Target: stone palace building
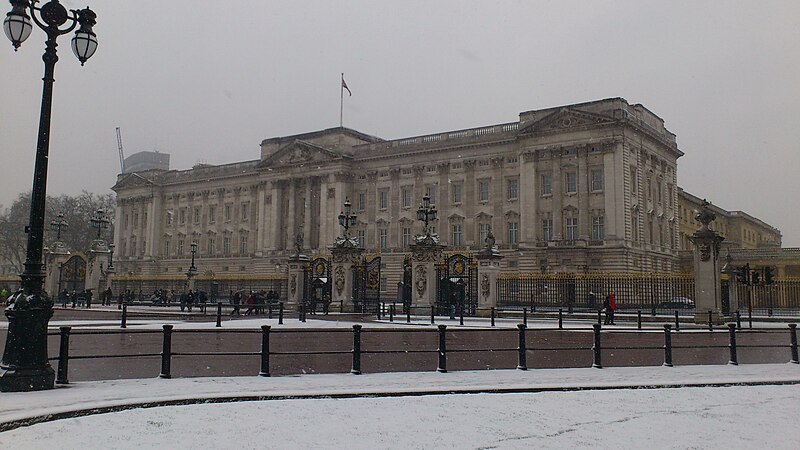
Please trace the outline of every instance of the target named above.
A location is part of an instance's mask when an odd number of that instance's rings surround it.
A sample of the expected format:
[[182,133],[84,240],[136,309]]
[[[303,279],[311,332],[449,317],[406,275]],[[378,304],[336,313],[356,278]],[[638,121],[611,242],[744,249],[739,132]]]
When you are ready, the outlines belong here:
[[143,276],[185,273],[190,264],[190,244],[197,242],[196,262],[199,274],[285,274],[287,257],[294,252],[295,237],[302,233],[304,254],[324,257],[341,230],[337,218],[348,198],[358,219],[352,233],[370,253],[382,255],[382,291],[402,277],[402,262],[415,235],[423,231],[415,213],[425,193],[439,212],[433,226],[448,251],[477,252],[491,227],[501,254],[503,270],[524,272],[609,271],[678,271],[679,230],[678,217],[677,159],[683,154],[661,118],[640,104],[631,104],[619,97],[596,101],[519,113],[519,121],[392,140],[386,140],[343,127],[263,140],[259,159],[222,165],[198,165],[189,170],[151,170],[120,175],[113,189],[117,194],[114,243],[117,274]]

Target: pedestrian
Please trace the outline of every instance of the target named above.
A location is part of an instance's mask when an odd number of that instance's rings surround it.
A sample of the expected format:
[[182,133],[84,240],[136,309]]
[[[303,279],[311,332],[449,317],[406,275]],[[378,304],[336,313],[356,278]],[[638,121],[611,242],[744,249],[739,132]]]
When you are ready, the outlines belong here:
[[123,293],[121,291],[120,294],[118,296],[118,310],[122,308],[122,305],[125,300],[125,297]]
[[85,292],[85,306],[86,308],[90,308],[93,294],[91,289],[86,289]]
[[248,306],[247,312],[246,310],[245,315],[246,316],[250,315],[254,310],[255,308],[255,301],[253,293],[251,291],[251,293],[247,298],[246,303]]
[[240,314],[240,309],[241,299],[242,295],[241,292],[235,292],[237,293],[233,293],[231,301],[232,301],[233,308],[230,314],[231,316],[235,315],[239,316]]
[[187,306],[187,302],[188,296],[186,292],[182,292],[179,299],[181,312],[183,312]]
[[167,305],[171,304],[173,300],[174,296],[174,290],[170,290],[166,292],[165,299]]
[[78,298],[76,290],[73,289],[71,294],[70,296],[72,303],[72,308],[76,308],[76,306]]
[[196,298],[195,297],[195,293],[190,289],[187,294],[187,298],[186,303],[188,312],[192,312],[192,307],[195,302]]
[[66,308],[67,306],[67,302],[69,295],[67,290],[63,289],[59,294],[58,297],[60,304],[61,302],[62,308]]
[[113,294],[112,287],[108,286],[105,292],[105,293],[102,304],[104,306],[110,306],[113,299]]
[[614,325],[614,313],[616,309],[615,295],[612,289],[605,298],[603,305],[605,313],[605,317],[604,324],[609,325]]

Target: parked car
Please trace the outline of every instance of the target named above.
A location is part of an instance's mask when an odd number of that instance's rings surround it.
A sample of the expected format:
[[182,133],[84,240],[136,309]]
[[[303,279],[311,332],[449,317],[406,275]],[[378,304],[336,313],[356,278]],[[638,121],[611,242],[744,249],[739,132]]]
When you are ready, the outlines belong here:
[[695,309],[695,304],[693,300],[689,298],[685,297],[673,297],[665,301],[660,304],[660,308],[667,309]]

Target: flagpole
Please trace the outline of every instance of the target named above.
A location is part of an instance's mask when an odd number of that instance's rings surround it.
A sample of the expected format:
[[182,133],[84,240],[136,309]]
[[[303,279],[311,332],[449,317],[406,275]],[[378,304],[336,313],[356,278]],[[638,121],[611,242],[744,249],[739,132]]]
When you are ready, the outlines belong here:
[[340,92],[340,127],[343,127],[343,96],[344,84],[343,73],[341,73]]

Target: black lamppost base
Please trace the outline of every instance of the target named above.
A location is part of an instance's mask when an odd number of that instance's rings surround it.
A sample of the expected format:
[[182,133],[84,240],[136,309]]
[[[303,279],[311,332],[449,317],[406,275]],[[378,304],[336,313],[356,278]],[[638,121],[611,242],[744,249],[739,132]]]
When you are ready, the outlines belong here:
[[23,291],[19,291],[12,297],[13,303],[6,309],[5,314],[8,319],[8,332],[5,350],[0,368],[0,392],[15,392],[54,389],[55,373],[48,360],[47,351],[47,330],[49,319],[53,316],[52,301],[46,294],[25,295]]

